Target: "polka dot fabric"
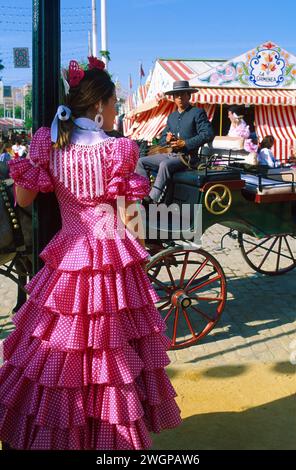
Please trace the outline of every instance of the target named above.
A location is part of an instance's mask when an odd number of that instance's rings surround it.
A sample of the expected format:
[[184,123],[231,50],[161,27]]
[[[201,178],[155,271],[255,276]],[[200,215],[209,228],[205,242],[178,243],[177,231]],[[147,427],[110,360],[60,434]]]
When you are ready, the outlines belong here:
[[[139,153],[136,144],[126,139],[108,140],[103,152],[104,195],[94,197],[85,191],[75,195],[54,172],[51,163],[50,129],[42,128],[35,133],[30,149],[30,159],[10,162],[11,177],[24,188],[46,192],[55,190],[60,206],[63,226],[40,255],[46,264],[26,286],[29,298],[14,317],[15,329],[4,342],[4,364],[0,371],[0,438],[16,449],[82,450],[101,449],[111,450],[148,449],[152,445],[150,433],[178,426],[181,422],[180,411],[175,401],[176,394],[165,371],[169,361],[167,353],[170,341],[165,334],[166,326],[154,304],[158,298],[141,264],[147,257],[147,253],[129,232],[125,230],[125,238],[119,237],[115,208],[117,196],[124,196],[130,200],[137,200],[149,192],[149,181],[133,173]],[[84,168],[78,159],[75,175],[82,181],[85,177]],[[101,204],[107,203],[114,208],[114,213],[106,213]],[[95,146],[88,146],[89,157],[99,149]],[[68,150],[74,152],[76,145],[71,145]]]

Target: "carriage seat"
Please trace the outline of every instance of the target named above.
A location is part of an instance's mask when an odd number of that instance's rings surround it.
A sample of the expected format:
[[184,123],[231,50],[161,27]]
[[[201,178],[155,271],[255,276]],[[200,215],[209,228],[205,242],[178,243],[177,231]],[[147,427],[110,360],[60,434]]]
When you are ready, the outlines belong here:
[[251,174],[242,174],[241,177],[245,182],[245,190],[253,193],[265,195],[285,194],[294,193],[296,189],[292,182],[285,182],[266,177],[262,177],[260,182],[259,176]]
[[174,202],[178,204],[190,204],[192,205],[198,203],[201,196],[201,192],[197,190],[209,182],[240,181],[240,171],[237,169],[232,169],[229,168],[221,170],[187,170],[174,173],[174,174],[168,185],[164,202],[168,205]]
[[192,171],[192,170],[176,172],[173,176],[173,183],[183,184],[191,186],[199,187],[203,186],[206,182],[240,180],[240,171],[236,169],[232,169],[228,169],[218,170],[207,170],[207,172],[204,170],[201,171],[197,170]]

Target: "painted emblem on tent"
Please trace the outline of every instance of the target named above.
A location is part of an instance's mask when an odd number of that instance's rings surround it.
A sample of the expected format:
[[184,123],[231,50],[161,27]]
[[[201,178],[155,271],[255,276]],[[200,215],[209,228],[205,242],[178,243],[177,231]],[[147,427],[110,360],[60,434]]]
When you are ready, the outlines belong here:
[[281,56],[279,51],[274,49],[268,48],[270,49],[262,49],[257,52],[256,56],[251,59],[250,64],[250,77],[249,79],[254,85],[262,87],[275,87],[283,84],[285,77],[285,70],[286,64],[285,60]]
[[215,68],[210,74],[199,78],[200,82],[204,82],[212,86],[226,86],[230,87],[239,85],[245,87],[277,88],[278,87],[289,87],[296,84],[296,67],[295,58],[272,42],[268,42],[235,59]]

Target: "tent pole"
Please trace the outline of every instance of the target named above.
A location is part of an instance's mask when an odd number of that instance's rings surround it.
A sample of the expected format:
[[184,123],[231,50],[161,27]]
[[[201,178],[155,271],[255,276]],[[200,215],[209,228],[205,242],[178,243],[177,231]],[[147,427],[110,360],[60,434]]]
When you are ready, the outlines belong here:
[[223,105],[221,102],[220,107],[220,128],[219,135],[222,136],[222,132],[223,116]]

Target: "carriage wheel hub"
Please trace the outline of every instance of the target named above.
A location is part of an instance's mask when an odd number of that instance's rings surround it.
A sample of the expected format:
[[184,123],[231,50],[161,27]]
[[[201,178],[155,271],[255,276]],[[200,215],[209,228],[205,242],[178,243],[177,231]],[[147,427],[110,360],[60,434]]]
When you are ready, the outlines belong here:
[[184,290],[178,290],[174,292],[171,299],[173,305],[176,306],[178,305],[183,307],[184,308],[188,308],[191,304],[191,300],[185,292]]

